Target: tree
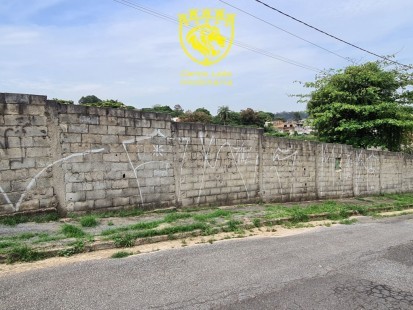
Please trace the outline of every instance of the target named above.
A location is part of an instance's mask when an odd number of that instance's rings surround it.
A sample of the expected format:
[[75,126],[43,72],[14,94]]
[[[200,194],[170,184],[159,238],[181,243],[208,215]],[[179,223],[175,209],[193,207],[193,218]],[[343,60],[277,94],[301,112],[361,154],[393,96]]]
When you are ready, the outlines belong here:
[[228,121],[230,117],[230,112],[231,112],[228,106],[223,106],[219,107],[217,115],[221,122],[225,125]]
[[410,105],[413,101],[413,92],[407,88],[413,85],[413,74],[407,72],[406,68],[394,67],[388,68],[389,64],[379,61],[346,67],[344,70],[334,70],[324,71],[321,75],[317,76],[315,82],[304,83],[304,87],[315,88],[309,95],[298,95],[307,102],[307,107],[312,125],[317,131],[318,136],[321,141],[337,143],[342,143],[364,148],[371,147],[378,147],[392,151],[400,151],[404,145],[409,145],[412,136],[413,122],[413,112]]
[[174,110],[172,116],[177,117],[178,117],[184,114],[184,111],[182,107],[180,107],[182,106],[178,104],[174,106]]
[[94,95],[90,95],[86,96],[82,96],[79,100],[78,102],[80,105],[95,104],[100,102],[103,101]]
[[202,108],[198,108],[194,111],[197,112],[202,112],[210,116],[212,116],[210,112],[210,111],[203,107]]
[[252,109],[250,108],[248,108],[244,110],[241,110],[240,115],[241,121],[243,125],[255,125],[257,118],[256,112]]
[[212,117],[211,115],[206,113],[203,111],[199,111],[191,112],[193,111],[188,111],[184,113],[180,118],[183,122],[188,122],[207,123],[211,123],[212,121]]
[[294,112],[293,116],[293,120],[296,122],[300,122],[302,120],[300,112]]

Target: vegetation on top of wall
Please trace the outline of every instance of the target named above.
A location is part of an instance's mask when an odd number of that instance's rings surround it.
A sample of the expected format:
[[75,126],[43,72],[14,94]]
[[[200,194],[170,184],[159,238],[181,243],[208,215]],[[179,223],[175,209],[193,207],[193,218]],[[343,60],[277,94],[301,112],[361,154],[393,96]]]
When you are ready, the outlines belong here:
[[321,141],[325,142],[346,144],[362,148],[377,147],[393,151],[401,151],[405,146],[411,148],[413,140],[413,109],[411,105],[413,101],[413,92],[411,88],[413,84],[413,73],[410,73],[406,67],[397,66],[388,61],[376,61],[358,65],[349,66],[344,69],[323,71],[313,82],[304,83],[304,87],[315,89],[307,95],[298,95],[302,102],[306,102],[312,125],[316,130]]
[[80,98],[78,102],[80,105],[87,106],[97,107],[112,108],[132,109],[136,109],[132,106],[128,106],[121,102],[117,100],[111,99],[102,100],[97,97],[94,95],[87,95],[89,96],[84,96]]

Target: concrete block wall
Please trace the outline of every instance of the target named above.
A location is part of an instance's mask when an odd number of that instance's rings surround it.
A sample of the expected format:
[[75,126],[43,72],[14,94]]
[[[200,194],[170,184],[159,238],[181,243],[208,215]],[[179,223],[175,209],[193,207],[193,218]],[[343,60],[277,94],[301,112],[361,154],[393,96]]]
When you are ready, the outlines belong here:
[[11,213],[19,211],[35,210],[57,206],[57,202],[53,186],[52,170],[50,165],[53,161],[52,151],[47,119],[45,112],[46,96],[19,94],[8,94],[0,93],[0,213]]
[[262,155],[262,160],[263,164],[262,171],[262,181],[261,186],[262,196],[264,201],[288,201],[311,200],[316,199],[317,195],[316,190],[316,152],[317,144],[305,141],[297,141],[268,137],[264,137]]
[[405,154],[357,149],[344,145],[319,143],[268,137],[259,129],[171,122],[169,115],[128,110],[99,108],[60,104],[47,100],[46,96],[0,93],[0,214],[56,208],[62,213],[103,209],[133,207],[145,209],[184,206],[235,204],[262,201],[293,201],[336,198],[385,193],[413,192],[413,157]]
[[259,146],[262,135],[261,130],[249,128],[240,128],[216,125],[208,125],[185,123],[176,123],[174,127],[174,142],[178,151],[176,164],[177,202],[181,206],[216,204],[244,203],[254,201],[259,198]]

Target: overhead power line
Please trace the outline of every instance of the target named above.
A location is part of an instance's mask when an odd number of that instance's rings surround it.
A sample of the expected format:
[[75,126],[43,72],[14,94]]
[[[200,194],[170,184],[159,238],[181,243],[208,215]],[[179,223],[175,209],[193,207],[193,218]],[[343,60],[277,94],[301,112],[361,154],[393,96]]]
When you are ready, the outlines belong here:
[[409,66],[398,62],[388,58],[384,56],[379,55],[349,42],[339,38],[324,31],[305,22],[286,13],[260,0],[253,0],[263,5],[268,8],[277,12],[306,26],[326,35],[335,39],[339,41],[355,48],[370,54],[382,59],[390,62],[404,67],[408,69],[412,69],[412,66]]
[[218,0],[221,2],[239,11],[265,23],[271,26],[288,34],[308,43],[323,50],[341,58],[347,61],[351,62],[351,60],[347,57],[345,57],[335,52],[325,48],[321,46],[306,39],[295,34],[276,25],[255,15],[244,10],[225,1],[221,0]]
[[[239,47],[253,52],[258,54],[290,64],[299,67],[316,72],[320,72],[321,70],[317,68],[274,54],[272,52],[255,47],[247,44],[240,41],[234,40],[232,44]],[[179,24],[177,18],[167,15],[163,13],[141,5],[135,3],[127,0],[113,0],[113,1],[123,5],[153,16],[174,23]],[[229,40],[227,37],[226,39],[228,42]]]

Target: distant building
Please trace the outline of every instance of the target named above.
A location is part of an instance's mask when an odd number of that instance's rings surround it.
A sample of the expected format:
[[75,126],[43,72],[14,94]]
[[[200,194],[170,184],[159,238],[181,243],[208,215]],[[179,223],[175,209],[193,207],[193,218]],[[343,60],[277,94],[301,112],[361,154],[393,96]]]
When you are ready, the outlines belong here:
[[304,123],[304,120],[298,121],[290,121],[276,120],[272,122],[273,128],[281,132],[288,133],[292,135],[296,133],[300,135],[305,134],[310,134],[314,131],[313,130],[310,126],[306,126]]

